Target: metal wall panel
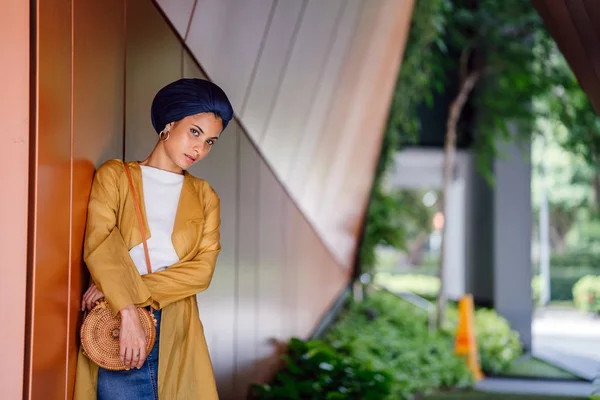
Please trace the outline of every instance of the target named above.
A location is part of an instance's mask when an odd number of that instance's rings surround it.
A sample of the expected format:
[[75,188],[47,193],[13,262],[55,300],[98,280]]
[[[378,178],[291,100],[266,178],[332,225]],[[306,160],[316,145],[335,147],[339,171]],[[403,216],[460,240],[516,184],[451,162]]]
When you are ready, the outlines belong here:
[[193,12],[197,2],[197,0],[179,0],[175,1],[169,0],[156,0],[156,2],[160,7],[168,16],[171,23],[181,38],[185,38]]
[[236,328],[234,386],[234,398],[246,398],[247,389],[249,385],[257,380],[256,363],[258,355],[256,344],[258,340],[258,289],[259,253],[258,248],[259,240],[259,227],[260,191],[258,183],[261,160],[248,137],[240,131],[239,136],[239,162],[238,211],[237,284]]
[[158,139],[157,135],[152,125],[150,116],[151,102],[157,91],[165,85],[181,77],[182,71],[182,44],[151,1],[145,0],[126,0],[126,68],[125,75],[126,79],[125,88],[125,160],[143,160],[150,154]]
[[125,54],[125,6],[123,0],[108,0],[101,2],[74,2],[73,57],[73,149],[71,249],[71,256],[69,312],[69,323],[67,331],[68,347],[67,367],[66,398],[71,399],[74,386],[77,353],[79,345],[79,334],[78,330],[82,315],[79,309],[82,294],[87,288],[89,277],[82,260],[82,248],[90,189],[95,169],[108,159],[120,158],[123,153],[123,125]]
[[377,159],[385,122],[409,24],[413,0],[344,1],[334,0],[325,2],[313,0],[289,2],[267,0],[250,5],[232,0],[208,0],[197,4],[186,43],[209,77],[222,86],[230,96],[244,127],[287,191],[315,228],[339,263],[347,267],[352,265]]
[[[341,99],[334,98],[336,88],[340,81],[344,61],[352,44],[357,23],[363,4],[361,0],[348,0],[345,5],[333,43],[330,55],[324,70],[319,78],[318,91],[314,97],[302,135],[297,135],[298,146],[292,157],[288,179],[292,191],[296,193],[303,191],[309,166],[312,162],[322,141],[322,136],[329,133],[324,130],[324,125],[329,117],[333,104]],[[298,203],[302,207],[304,203]]]
[[[220,197],[221,217],[221,238],[222,248],[209,290],[197,296],[201,318],[205,326],[205,332],[210,350],[220,395],[225,398],[231,398],[233,386],[233,373],[235,362],[235,319],[236,297],[236,245],[238,182],[238,155],[237,150],[240,131],[237,121],[232,121],[206,157],[189,170],[192,174],[208,181]],[[207,78],[186,51],[185,57],[184,72],[185,77]]]
[[267,125],[258,142],[262,152],[267,155],[269,162],[276,171],[283,182],[288,184],[288,173],[293,154],[297,149],[298,139],[302,137],[311,106],[318,91],[318,85],[335,40],[335,35],[345,8],[344,3],[340,0],[331,0],[326,2],[316,1],[309,1],[303,16],[297,37],[294,41],[289,63],[286,69]]
[[74,159],[88,160],[97,167],[107,160],[123,157],[123,146],[125,50],[125,4],[123,0],[105,0],[101,2],[76,2],[74,8],[74,142]]
[[258,368],[262,375],[260,379],[270,376],[276,370],[280,348],[277,345],[277,341],[282,339],[282,324],[284,313],[282,306],[285,288],[283,271],[286,267],[285,246],[282,224],[284,220],[284,204],[285,194],[281,186],[268,168],[267,164],[262,162],[259,168],[259,179],[257,183],[259,190],[259,206],[258,251],[259,255],[257,296],[258,308],[257,318],[258,334],[257,350],[259,363]]
[[29,44],[30,23],[29,18],[30,4],[21,0],[4,0],[0,17],[0,54],[10,55],[9,62],[4,62],[0,67],[0,86],[6,95],[0,96],[0,119],[4,124],[4,139],[0,151],[0,169],[4,172],[0,179],[0,185],[4,188],[0,192],[0,251],[2,257],[0,264],[0,304],[7,305],[0,309],[0,321],[2,321],[2,341],[0,345],[0,385],[4,397],[8,399],[21,399],[23,395],[23,365],[25,338],[25,323],[27,264],[28,181],[29,165],[29,131],[30,127],[29,104]]
[[300,203],[307,211],[307,215],[321,234],[324,241],[342,265],[349,265],[354,259],[361,223],[366,207],[373,174],[377,160],[388,108],[395,81],[410,20],[412,1],[386,1],[364,3],[352,48],[348,55],[335,98],[336,102],[324,131],[324,138],[311,166]]
[[600,113],[600,70],[598,46],[598,39],[600,35],[600,12],[596,1],[588,0],[530,0],[542,18],[548,30],[553,37],[577,78],[582,88],[588,96],[597,113]]
[[254,65],[257,59],[274,4],[273,0],[249,1],[225,0],[202,0],[196,7],[186,42],[197,60],[202,60],[202,64],[209,77],[225,90],[236,110],[240,109],[247,91]]
[[247,94],[247,100],[238,112],[248,133],[257,143],[261,137],[273,109],[278,91],[289,61],[304,12],[308,0],[300,1],[277,1],[272,19],[268,26],[263,46],[260,52]]
[[33,161],[35,169],[33,231],[33,255],[30,276],[30,296],[29,303],[31,319],[29,323],[30,336],[27,345],[28,398],[64,399],[65,395],[68,311],[68,290],[70,259],[70,235],[71,145],[72,141],[71,128],[72,85],[71,56],[71,0],[53,0],[38,3],[37,18],[37,126],[35,132],[35,143],[36,153]]
[[[323,205],[320,209],[319,217],[331,215],[333,210],[339,210],[340,200],[350,194],[360,195],[368,192],[377,160],[381,142],[373,132],[383,132],[386,123],[387,107],[391,100],[403,46],[398,53],[398,41],[404,44],[411,13],[410,3],[404,2],[405,8],[399,11],[396,0],[389,0],[384,3],[379,12],[373,36],[381,40],[372,40],[367,53],[358,55],[356,61],[366,57],[380,61],[366,64],[355,86],[354,100],[348,114],[359,117],[354,121],[350,118],[344,119],[349,122],[342,130],[346,133],[338,149],[339,156],[334,158],[328,171],[329,175],[323,197]],[[335,214],[347,216],[359,215],[364,205],[348,204],[349,208]],[[359,94],[373,100],[366,107]],[[350,169],[353,174],[347,174]],[[358,233],[353,232],[354,238]]]

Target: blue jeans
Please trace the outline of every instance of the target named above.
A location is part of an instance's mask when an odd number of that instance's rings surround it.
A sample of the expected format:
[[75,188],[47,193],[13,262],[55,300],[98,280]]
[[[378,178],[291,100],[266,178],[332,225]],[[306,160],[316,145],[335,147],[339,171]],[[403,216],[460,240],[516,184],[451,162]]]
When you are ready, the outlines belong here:
[[135,368],[125,371],[112,371],[100,368],[98,374],[97,400],[158,400],[158,383],[157,379],[158,375],[159,342],[160,334],[161,310],[154,310],[154,315],[157,321],[156,334],[156,341],[149,355],[143,365],[139,370]]

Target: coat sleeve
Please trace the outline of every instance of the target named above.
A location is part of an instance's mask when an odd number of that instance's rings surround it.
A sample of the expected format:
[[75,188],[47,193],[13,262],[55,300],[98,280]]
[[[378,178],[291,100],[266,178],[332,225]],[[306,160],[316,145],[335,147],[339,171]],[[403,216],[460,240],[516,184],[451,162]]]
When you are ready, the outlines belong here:
[[95,174],[89,199],[84,246],[84,260],[95,284],[103,292],[115,315],[124,307],[131,304],[142,306],[153,304],[150,292],[143,282],[129,254],[128,248],[117,226],[117,213],[119,205],[119,195],[118,182],[122,165],[119,160],[111,160],[101,166]]
[[220,242],[220,201],[218,195],[209,185],[205,183],[204,196],[204,223],[202,237],[200,241],[198,252],[194,258],[190,260],[176,263],[165,270],[142,276],[143,281],[151,293],[154,302],[158,304],[159,308],[163,308],[175,302],[194,295],[208,288],[213,275],[217,258],[221,249]]

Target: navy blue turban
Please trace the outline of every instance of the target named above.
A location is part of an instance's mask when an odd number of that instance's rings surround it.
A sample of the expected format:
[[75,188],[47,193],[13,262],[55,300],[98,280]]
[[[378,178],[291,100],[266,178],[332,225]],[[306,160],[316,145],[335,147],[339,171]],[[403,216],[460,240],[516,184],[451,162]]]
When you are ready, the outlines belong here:
[[224,130],[233,116],[233,109],[224,91],[217,85],[209,81],[201,79],[183,78],[171,83],[160,90],[156,95],[152,103],[151,110],[152,123],[157,133],[163,130],[166,124],[178,121],[188,116],[206,112],[212,113],[221,118]]

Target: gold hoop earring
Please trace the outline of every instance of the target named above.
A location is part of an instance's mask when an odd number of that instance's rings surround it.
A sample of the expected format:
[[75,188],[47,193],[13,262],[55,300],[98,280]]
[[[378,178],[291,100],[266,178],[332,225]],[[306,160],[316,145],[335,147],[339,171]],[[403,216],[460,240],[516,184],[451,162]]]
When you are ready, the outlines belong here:
[[159,139],[162,141],[167,141],[170,137],[170,131],[166,130],[164,130],[159,133]]

